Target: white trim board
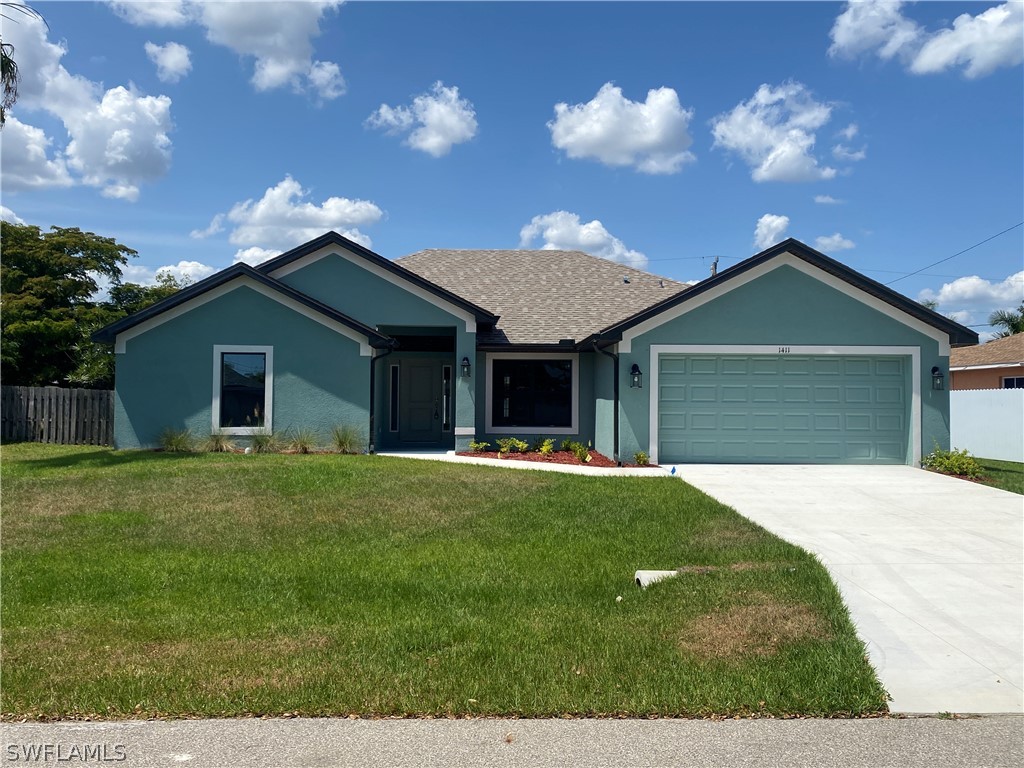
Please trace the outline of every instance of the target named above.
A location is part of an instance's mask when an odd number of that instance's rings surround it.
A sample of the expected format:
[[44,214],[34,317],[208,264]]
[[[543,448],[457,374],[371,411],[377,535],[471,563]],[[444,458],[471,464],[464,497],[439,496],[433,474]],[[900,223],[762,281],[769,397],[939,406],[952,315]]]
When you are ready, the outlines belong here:
[[[240,435],[273,434],[273,347],[258,345],[213,345],[213,389],[211,422],[212,434]],[[221,356],[225,353],[261,353],[265,355],[265,378],[264,382],[265,400],[264,427],[221,427],[219,423],[222,376]]]
[[[920,348],[911,346],[836,346],[782,345],[789,349],[785,356],[796,355],[904,356],[911,357],[911,393],[910,426],[911,460],[912,466],[919,466],[921,458],[922,416],[921,373]],[[649,407],[649,456],[652,464],[658,463],[658,410],[660,394],[660,356],[664,354],[779,355],[779,345],[650,345],[650,364],[653,386]]]
[[950,347],[948,335],[877,298],[787,252],[786,252],[708,290],[624,331],[620,345],[622,353],[630,353],[632,340],[641,335],[726,294],[783,266],[790,266],[848,296],[938,342],[940,357],[949,357]]
[[279,279],[310,265],[329,255],[336,255],[382,279],[455,316],[464,322],[468,333],[476,333],[476,320],[474,315],[426,290],[412,282],[395,274],[344,248],[333,244],[324,247],[271,271],[270,276]]
[[951,366],[948,370],[953,371],[981,370],[988,369],[1015,368],[1020,368],[1024,367],[1024,362],[1008,362],[1006,363],[1001,363],[978,365],[956,366]]
[[229,281],[118,334],[115,340],[115,354],[125,353],[127,342],[167,322],[177,318],[209,302],[217,299],[241,287],[247,287],[320,324],[358,343],[360,356],[372,356],[372,350],[366,337],[353,329],[324,315],[289,297],[245,275],[241,275]]
[[[528,435],[551,434],[577,434],[579,427],[579,353],[486,353],[485,394],[485,427],[488,434]],[[570,427],[495,427],[493,423],[493,401],[492,397],[493,375],[493,363],[495,359],[546,360],[570,360],[572,364],[572,407]]]

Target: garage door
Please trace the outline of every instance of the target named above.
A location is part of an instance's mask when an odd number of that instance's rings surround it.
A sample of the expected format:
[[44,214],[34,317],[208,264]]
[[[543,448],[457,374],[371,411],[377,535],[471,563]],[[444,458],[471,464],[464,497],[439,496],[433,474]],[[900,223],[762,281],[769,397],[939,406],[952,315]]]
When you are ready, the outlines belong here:
[[663,463],[708,462],[787,463],[906,463],[909,428],[908,359],[896,356],[696,355],[662,355],[659,359],[658,415],[658,462]]

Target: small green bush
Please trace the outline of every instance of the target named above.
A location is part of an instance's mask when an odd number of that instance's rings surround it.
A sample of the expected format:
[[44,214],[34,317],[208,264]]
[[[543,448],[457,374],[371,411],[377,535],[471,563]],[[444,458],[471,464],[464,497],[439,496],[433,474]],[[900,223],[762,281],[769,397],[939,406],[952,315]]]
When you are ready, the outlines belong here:
[[206,452],[232,452],[236,446],[229,436],[221,434],[211,434],[204,443],[203,448]]
[[490,447],[490,443],[481,441],[473,441],[469,442],[469,447],[472,452],[478,452],[476,453],[485,452]]
[[288,449],[296,453],[305,454],[313,452],[317,447],[317,439],[316,435],[312,430],[305,428],[294,430],[288,440]]
[[254,453],[273,453],[281,450],[281,444],[278,438],[271,434],[255,434],[251,436],[251,448]]
[[643,451],[639,451],[634,454],[634,461],[636,465],[641,466],[645,466],[649,465],[649,457],[647,453]]
[[161,434],[159,438],[159,444],[161,449],[166,452],[194,452],[196,442],[193,435],[189,429],[176,430],[172,428],[167,428]]
[[941,473],[975,479],[982,477],[983,469],[976,459],[965,449],[955,450],[946,450],[936,447],[933,451],[922,459],[922,466]]
[[551,455],[554,451],[554,439],[548,438],[540,441],[537,449],[540,454],[546,456]]
[[587,446],[583,445],[582,443],[573,441],[569,443],[569,449],[581,463],[588,463],[591,459]]
[[496,440],[499,447],[499,453],[505,454],[526,452],[529,448],[529,444],[522,440],[512,437],[500,438]]
[[364,446],[361,432],[358,427],[351,425],[338,425],[332,428],[332,442],[335,451],[342,454],[359,454],[363,452]]
[[567,438],[561,441],[560,447],[560,451],[565,452],[572,451],[573,441]]

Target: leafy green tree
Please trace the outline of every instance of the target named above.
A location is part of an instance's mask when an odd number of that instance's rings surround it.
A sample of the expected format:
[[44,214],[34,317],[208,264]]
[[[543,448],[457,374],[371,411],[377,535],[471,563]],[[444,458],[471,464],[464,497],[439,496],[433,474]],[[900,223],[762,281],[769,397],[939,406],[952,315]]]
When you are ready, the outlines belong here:
[[121,284],[121,267],[137,252],[111,239],[74,228],[53,227],[45,233],[35,226],[0,222],[3,259],[0,265],[0,360],[3,364],[3,383],[34,386],[65,382],[78,365],[77,350],[83,340],[86,329],[102,323],[105,313],[93,299],[102,278],[114,286]]
[[994,327],[1003,329],[995,335],[995,338],[1002,338],[1024,332],[1024,302],[1023,300],[1017,309],[1003,310],[998,310],[992,313],[989,318],[989,323]]

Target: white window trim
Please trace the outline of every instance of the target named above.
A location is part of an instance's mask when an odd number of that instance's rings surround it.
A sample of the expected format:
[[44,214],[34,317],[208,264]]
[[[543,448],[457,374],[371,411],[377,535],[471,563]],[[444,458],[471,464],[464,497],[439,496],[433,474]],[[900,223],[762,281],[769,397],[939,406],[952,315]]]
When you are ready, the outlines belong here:
[[919,466],[921,459],[922,413],[920,348],[911,346],[816,346],[784,345],[651,345],[650,350],[650,366],[654,392],[650,399],[649,422],[650,437],[649,456],[652,464],[658,464],[658,415],[660,395],[660,356],[664,354],[714,354],[779,355],[779,346],[784,346],[790,351],[784,356],[801,355],[902,356],[911,358],[911,398],[910,420],[911,466]]
[[787,252],[755,267],[719,285],[656,315],[623,332],[620,344],[622,353],[630,353],[632,341],[639,336],[726,294],[783,266],[790,266],[807,275],[936,341],[939,347],[938,356],[949,357],[950,345],[948,335],[835,276],[828,273]]
[[[559,435],[577,434],[579,429],[579,353],[559,354],[527,353],[486,353],[485,395],[485,408],[486,430],[488,434],[531,435],[544,434]],[[511,360],[530,360],[541,361],[568,360],[572,362],[572,386],[571,425],[567,427],[516,427],[494,426],[493,421],[493,399],[492,395],[493,379],[493,360]]]
[[[239,345],[213,345],[213,387],[212,410],[212,434],[238,435],[273,434],[273,346]],[[220,427],[220,408],[222,376],[222,357],[223,353],[264,353],[266,365],[265,380],[265,404],[264,427]]]

